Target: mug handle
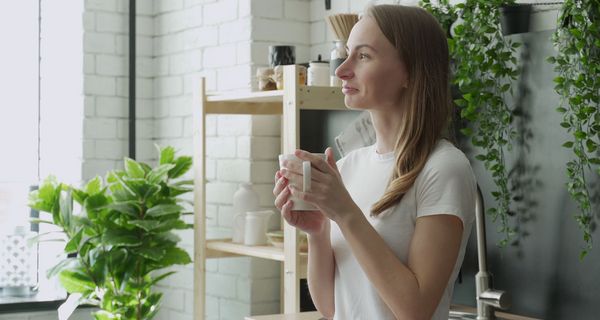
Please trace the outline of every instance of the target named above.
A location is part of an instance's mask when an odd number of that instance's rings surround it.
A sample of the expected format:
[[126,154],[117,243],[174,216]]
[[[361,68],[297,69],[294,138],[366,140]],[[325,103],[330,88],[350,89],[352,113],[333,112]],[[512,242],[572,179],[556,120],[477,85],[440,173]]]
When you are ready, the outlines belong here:
[[310,191],[311,187],[311,162],[309,161],[303,161],[303,192],[305,192]]

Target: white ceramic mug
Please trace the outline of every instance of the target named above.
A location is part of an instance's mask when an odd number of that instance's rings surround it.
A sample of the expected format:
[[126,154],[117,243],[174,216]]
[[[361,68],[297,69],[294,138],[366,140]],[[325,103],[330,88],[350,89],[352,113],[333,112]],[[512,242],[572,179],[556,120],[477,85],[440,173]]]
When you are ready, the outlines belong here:
[[[311,190],[311,161],[302,161],[302,186],[292,185],[301,191],[306,192]],[[290,197],[293,203],[292,211],[308,211],[317,210],[316,207],[304,201],[293,196]],[[301,160],[293,154],[279,155],[279,160],[280,168],[283,168],[283,160],[301,162]],[[324,153],[313,153],[313,155],[318,156],[324,160],[328,159]]]

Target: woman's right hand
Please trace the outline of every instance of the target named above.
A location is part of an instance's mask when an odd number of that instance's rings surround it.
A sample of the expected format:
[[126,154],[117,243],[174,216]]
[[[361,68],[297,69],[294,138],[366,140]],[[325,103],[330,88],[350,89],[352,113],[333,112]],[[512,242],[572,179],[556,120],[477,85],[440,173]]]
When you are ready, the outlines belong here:
[[291,194],[288,179],[282,176],[281,172],[277,171],[275,175],[276,184],[273,190],[273,193],[276,197],[274,204],[280,211],[285,220],[291,225],[305,232],[310,235],[318,235],[324,233],[327,229],[326,227],[329,222],[327,218],[319,211],[292,211],[293,202],[290,198]]

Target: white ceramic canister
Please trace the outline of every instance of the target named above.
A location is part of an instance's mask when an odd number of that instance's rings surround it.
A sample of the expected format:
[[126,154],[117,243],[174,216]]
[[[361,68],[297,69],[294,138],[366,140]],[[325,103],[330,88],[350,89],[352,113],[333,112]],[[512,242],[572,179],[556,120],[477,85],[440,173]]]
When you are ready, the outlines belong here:
[[309,61],[309,67],[307,71],[307,84],[310,86],[329,86],[330,79],[329,74],[329,62],[321,60],[320,54],[317,61]]
[[233,197],[233,208],[234,212],[233,227],[233,235],[232,242],[237,243],[244,243],[245,221],[246,212],[259,210],[259,195],[254,191],[249,183],[242,183],[234,194]]
[[266,236],[269,219],[274,213],[272,210],[267,210],[263,211],[252,211],[246,212],[246,218],[244,238],[244,244],[250,246],[263,245],[267,245],[267,236]]

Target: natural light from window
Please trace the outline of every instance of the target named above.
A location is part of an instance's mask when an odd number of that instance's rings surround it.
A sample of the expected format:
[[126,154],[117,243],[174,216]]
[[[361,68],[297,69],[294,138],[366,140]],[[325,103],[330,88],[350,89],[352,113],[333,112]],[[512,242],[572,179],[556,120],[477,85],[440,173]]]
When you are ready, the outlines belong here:
[[[36,185],[49,174],[57,176],[60,181],[75,185],[80,185],[81,175],[84,106],[83,101],[83,1],[72,2],[68,6],[52,1],[39,1],[12,1],[0,4],[0,38],[3,42],[3,48],[0,52],[0,238],[6,239],[21,225],[28,233],[31,228],[29,221],[30,210],[27,206],[27,197],[30,186]],[[44,297],[52,298],[63,294],[54,280],[46,280],[45,270],[58,261],[64,244],[54,242],[39,244],[39,294],[32,294],[32,300],[44,300]],[[0,279],[0,304],[6,302],[2,299],[14,297],[7,294],[10,285]],[[0,259],[6,256],[8,249],[0,244]],[[49,230],[47,225],[39,225],[40,234]]]

